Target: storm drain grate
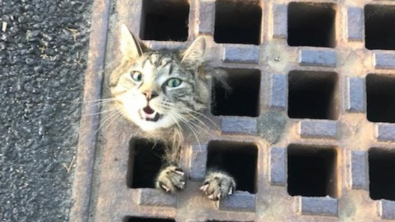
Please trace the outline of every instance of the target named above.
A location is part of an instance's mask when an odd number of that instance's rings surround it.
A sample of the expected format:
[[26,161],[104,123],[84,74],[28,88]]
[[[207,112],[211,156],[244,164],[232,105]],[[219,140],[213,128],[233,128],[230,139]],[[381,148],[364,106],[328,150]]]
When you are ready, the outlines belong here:
[[206,169],[210,170],[211,169],[224,170],[234,177],[235,180],[238,181],[237,186],[237,190],[246,191],[250,193],[256,193],[256,179],[257,157],[257,149],[256,145],[247,143],[239,143],[224,141],[212,141],[208,144],[207,165]]
[[165,146],[158,141],[155,142],[140,138],[133,138],[130,145],[129,159],[129,163],[127,177],[127,183],[128,187],[133,188],[154,188],[154,181],[161,168],[163,155]]
[[174,41],[186,41],[188,36],[189,6],[190,8],[188,1],[184,0],[174,1],[176,0],[142,0],[142,14],[141,23],[142,31],[140,37],[144,40]]
[[291,2],[288,6],[288,44],[291,46],[303,46],[326,47],[334,48],[336,45],[335,20],[336,16],[335,4],[322,3]]
[[370,184],[369,189],[370,193],[370,197],[375,200],[386,199],[391,200],[395,200],[395,191],[393,188],[395,185],[395,153],[393,150],[389,150],[377,148],[373,148],[368,151],[369,157],[369,170]]
[[328,72],[297,71],[290,71],[288,78],[288,83],[289,87],[288,92],[288,114],[290,118],[299,118],[322,119],[331,119],[336,120],[338,117],[338,112],[337,87],[338,79],[336,73]]
[[335,198],[337,197],[337,168],[336,153],[335,149],[331,148],[311,147],[307,147],[299,145],[293,145],[293,144],[288,147],[288,193],[293,196],[320,196],[324,197],[328,195]]
[[[164,146],[159,142],[135,136],[135,127],[120,119],[111,119],[110,113],[102,113],[100,120],[108,120],[96,140],[85,137],[95,135],[97,118],[83,118],[73,192],[76,201],[72,214],[72,221],[87,221],[79,219],[85,217],[92,221],[166,221],[189,222],[218,221],[367,221],[395,220],[394,165],[395,155],[395,34],[394,1],[341,1],[227,0],[115,0],[114,19],[110,19],[107,51],[93,47],[92,52],[91,71],[87,72],[85,99],[90,100],[99,99],[101,89],[97,75],[101,70],[94,56],[105,55],[107,68],[103,76],[108,77],[118,55],[118,26],[124,24],[150,48],[185,48],[199,35],[207,36],[207,55],[212,65],[228,71],[227,79],[232,91],[223,90],[216,81],[212,83],[212,106],[206,111],[207,119],[202,120],[210,127],[196,137],[192,134],[182,146],[181,165],[188,177],[186,189],[174,196],[165,194],[153,188],[153,181],[159,170]],[[235,194],[217,203],[208,200],[199,189],[206,173],[214,165],[230,172],[236,179],[238,186]],[[77,198],[91,190],[90,206]],[[103,97],[108,97],[108,79],[104,78]],[[92,35],[92,44],[102,39],[100,35]],[[89,184],[92,171],[94,176],[92,186],[78,186],[82,184]],[[95,167],[86,164],[95,157]],[[105,103],[102,109],[111,108]],[[88,106],[84,111],[93,112]],[[100,19],[92,22],[100,23]]]
[[229,84],[230,90],[223,87],[222,83],[216,82],[213,87],[214,88],[212,96],[213,96],[212,103],[211,112],[217,116],[221,115],[228,116],[248,116],[255,117],[259,116],[259,99],[260,83],[261,75],[260,70],[252,69],[253,70],[245,69],[224,69],[228,72],[227,84]]
[[395,35],[395,31],[393,28],[395,25],[395,6],[381,5],[366,5],[364,10],[365,14],[365,42],[366,48],[371,49],[395,50],[395,40],[394,42]]
[[260,43],[261,20],[262,16],[262,9],[260,5],[260,1],[251,0],[247,1],[221,0],[217,0],[215,4],[215,17],[214,38],[215,42],[220,43],[229,43],[248,44],[252,44],[259,45]]
[[395,101],[395,76],[385,76],[381,75],[369,74],[366,78],[367,100],[367,117],[369,121],[376,122],[384,122],[395,123],[395,103],[392,101]]

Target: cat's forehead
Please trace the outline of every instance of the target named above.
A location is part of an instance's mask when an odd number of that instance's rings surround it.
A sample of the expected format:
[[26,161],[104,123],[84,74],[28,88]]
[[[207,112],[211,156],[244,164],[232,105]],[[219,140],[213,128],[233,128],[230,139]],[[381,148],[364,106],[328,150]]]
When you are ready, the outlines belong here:
[[174,53],[156,51],[155,52],[151,52],[145,53],[142,57],[140,61],[140,65],[145,68],[151,67],[152,68],[156,69],[160,69],[165,67],[169,65],[175,65],[179,63],[179,59],[177,55]]

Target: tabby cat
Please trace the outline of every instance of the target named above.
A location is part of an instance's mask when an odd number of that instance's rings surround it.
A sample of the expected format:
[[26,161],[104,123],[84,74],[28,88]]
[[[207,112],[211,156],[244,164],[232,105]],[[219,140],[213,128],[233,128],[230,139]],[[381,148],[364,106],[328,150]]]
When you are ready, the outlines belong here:
[[[169,145],[165,156],[167,164],[163,166],[156,179],[155,184],[157,188],[172,194],[185,188],[186,176],[183,170],[178,166],[180,147],[185,133],[180,126],[184,122],[197,121],[197,113],[208,107],[210,94],[207,80],[214,76],[204,71],[204,58],[206,47],[205,37],[199,37],[183,52],[172,50],[143,50],[142,46],[130,32],[126,26],[122,24],[120,39],[120,50],[122,54],[122,60],[120,64],[112,73],[110,79],[110,88],[112,96],[115,100],[115,104],[124,117],[136,125],[149,137],[158,137]],[[219,200],[233,193],[236,186],[235,180],[225,172],[213,170],[208,172],[200,189],[212,200]]]

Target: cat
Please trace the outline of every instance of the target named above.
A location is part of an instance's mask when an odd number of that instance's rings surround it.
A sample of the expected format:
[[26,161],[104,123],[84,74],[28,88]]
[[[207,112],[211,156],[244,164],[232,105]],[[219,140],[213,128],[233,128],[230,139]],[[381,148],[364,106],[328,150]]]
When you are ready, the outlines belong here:
[[[172,194],[184,189],[186,184],[186,175],[177,163],[179,159],[180,146],[184,137],[181,125],[185,121],[196,121],[197,112],[201,112],[208,107],[210,96],[208,84],[208,79],[213,77],[213,73],[205,73],[205,66],[204,57],[206,49],[206,41],[204,37],[197,37],[189,47],[184,52],[173,50],[149,50],[144,48],[125,25],[121,25],[120,50],[122,54],[121,64],[110,74],[110,90],[116,106],[125,118],[140,128],[146,136],[159,138],[169,144],[165,157],[166,163],[159,172],[154,185],[159,189]],[[203,183],[200,188],[210,200],[219,200],[234,193],[236,186],[234,178],[224,171],[210,170],[206,175]]]

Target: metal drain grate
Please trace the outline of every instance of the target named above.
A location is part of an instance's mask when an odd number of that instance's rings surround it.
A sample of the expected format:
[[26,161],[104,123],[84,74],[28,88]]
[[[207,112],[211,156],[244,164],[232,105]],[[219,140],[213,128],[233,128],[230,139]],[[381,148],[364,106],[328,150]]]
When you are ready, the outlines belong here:
[[[165,0],[113,0],[114,10],[110,20],[107,50],[93,48],[85,95],[87,99],[98,99],[101,88],[96,74],[100,69],[100,55],[105,55],[107,69],[110,70],[119,55],[117,37],[119,24],[125,24],[151,48],[183,48],[199,35],[206,35],[209,51],[206,58],[216,67],[221,67],[229,71],[229,83],[235,90],[228,96],[214,84],[213,107],[205,113],[219,128],[212,127],[208,134],[202,133],[198,142],[192,135],[183,146],[181,165],[189,177],[186,189],[175,196],[168,195],[154,189],[151,180],[158,168],[161,146],[133,136],[134,127],[124,121],[109,121],[96,143],[89,140],[97,129],[97,119],[82,119],[82,125],[75,183],[73,190],[76,202],[71,217],[72,221],[81,221],[89,216],[89,221],[166,221],[189,222],[218,221],[366,221],[395,220],[395,200],[393,190],[395,170],[393,154],[395,150],[395,86],[394,15],[395,1],[314,0],[289,2],[285,0],[191,0],[187,1]],[[235,194],[217,205],[207,199],[198,189],[208,168],[221,157],[224,161],[220,164],[235,176],[240,185]],[[86,190],[91,191],[90,206],[78,198]],[[95,169],[90,165],[93,157],[92,145],[96,146]],[[92,35],[92,44],[98,41],[103,44],[101,35]],[[93,22],[107,31],[104,21],[97,19]],[[104,98],[109,94],[106,81],[103,85]],[[111,117],[104,113],[101,117],[102,122]],[[90,174],[94,175],[90,187]],[[85,107],[86,112],[96,111]],[[97,0],[96,9],[101,7]]]
[[214,41],[218,43],[252,44],[259,45],[261,41],[260,40],[260,36],[262,13],[262,9],[260,5],[260,1],[253,0],[245,1],[221,0],[217,0],[215,3],[215,18],[214,37]]
[[328,119],[336,120],[338,117],[338,99],[337,101],[338,89],[337,85],[338,81],[337,74],[332,72],[323,72],[301,71],[291,71],[288,76],[288,117],[293,118]]
[[291,46],[303,46],[326,47],[334,48],[336,45],[335,20],[336,13],[335,4],[327,3],[317,3],[295,2],[291,2],[288,6],[288,44]]
[[144,40],[171,41],[186,41],[188,36],[188,27],[189,3],[185,0],[173,1],[175,0],[142,0],[142,8],[141,27],[140,38]]
[[395,44],[393,40],[395,37],[395,31],[393,28],[395,25],[395,7],[386,5],[366,5],[364,10],[365,14],[365,32],[366,38],[365,45],[367,49],[372,49],[395,50]]
[[367,106],[367,117],[369,121],[376,122],[384,122],[395,123],[395,104],[392,102],[395,101],[395,77],[380,75],[370,74],[366,76]]
[[370,187],[369,189],[370,193],[370,197],[375,200],[386,199],[395,201],[395,192],[393,188],[395,185],[395,178],[394,174],[387,169],[393,169],[395,166],[395,152],[381,148],[373,148],[368,151],[369,157],[369,167]]
[[338,197],[337,184],[337,171],[338,167],[337,160],[337,152],[335,149],[326,147],[316,147],[297,145],[291,144],[288,148],[288,166],[287,170],[288,174],[288,193],[292,196],[322,196],[320,197],[330,196],[334,198]]
[[255,117],[259,116],[259,101],[260,83],[261,75],[260,70],[254,69],[225,69],[229,75],[227,82],[231,88],[231,92],[227,90],[219,83],[215,84],[213,87],[214,89],[212,97],[212,104],[211,111],[213,115],[218,116],[248,116]]

